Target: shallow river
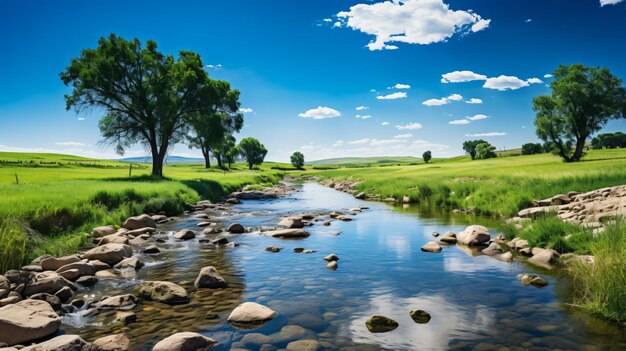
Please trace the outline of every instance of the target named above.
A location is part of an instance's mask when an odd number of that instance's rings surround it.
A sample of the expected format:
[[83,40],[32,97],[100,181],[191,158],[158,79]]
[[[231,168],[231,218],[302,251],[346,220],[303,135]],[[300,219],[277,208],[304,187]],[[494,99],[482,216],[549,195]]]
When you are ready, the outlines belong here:
[[[481,220],[455,216],[430,216],[380,203],[366,202],[316,184],[307,183],[295,187],[299,190],[287,197],[269,201],[247,201],[234,207],[235,215],[210,219],[227,225],[235,221],[247,226],[275,226],[280,219],[292,213],[320,210],[329,211],[364,206],[371,207],[355,216],[352,222],[334,221],[327,227],[318,222],[307,230],[312,234],[308,239],[282,240],[251,233],[228,236],[241,245],[233,248],[217,248],[200,244],[197,239],[181,243],[169,238],[158,255],[138,255],[147,265],[134,275],[119,279],[101,279],[95,287],[81,290],[78,295],[90,300],[100,296],[131,292],[141,280],[164,280],[178,283],[190,292],[191,304],[173,306],[145,301],[134,308],[139,321],[127,326],[113,323],[114,312],[104,312],[92,318],[78,313],[64,317],[63,332],[79,334],[89,341],[101,336],[122,331],[128,335],[135,350],[150,350],[152,345],[175,332],[198,331],[218,341],[217,351],[238,348],[252,350],[272,350],[284,348],[290,341],[317,338],[325,348],[333,350],[440,350],[453,349],[486,350],[528,349],[599,350],[626,349],[626,337],[623,332],[611,325],[569,309],[564,303],[565,282],[554,273],[537,269],[523,262],[506,263],[453,245],[438,253],[420,252],[420,246],[433,239],[431,232],[460,231],[468,224],[480,224]],[[277,318],[253,330],[238,329],[225,322],[229,314],[239,303],[252,300],[278,311]],[[201,268],[214,265],[230,285],[225,290],[194,289],[193,282]],[[372,334],[366,329],[365,320],[373,314],[382,314],[398,321],[400,327],[388,333]],[[516,275],[523,272],[534,272],[547,278],[551,285],[541,289],[522,286]],[[196,229],[197,219],[182,218],[162,227],[158,230]],[[408,314],[413,309],[427,310],[433,318],[426,324],[416,324]],[[340,258],[337,271],[327,269],[322,257],[335,252]],[[265,252],[264,247],[275,244],[284,248],[280,253]],[[292,252],[293,247],[317,250],[309,254]],[[342,231],[340,236],[331,235],[335,231]],[[292,325],[302,328],[283,328]]]

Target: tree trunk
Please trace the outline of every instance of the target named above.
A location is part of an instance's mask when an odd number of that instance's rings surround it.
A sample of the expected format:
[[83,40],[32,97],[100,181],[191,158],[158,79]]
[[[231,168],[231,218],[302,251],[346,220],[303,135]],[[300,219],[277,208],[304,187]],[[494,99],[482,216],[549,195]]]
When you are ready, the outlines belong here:
[[221,154],[218,152],[214,152],[214,155],[216,158],[218,165],[219,168],[222,169],[224,168],[223,165]]
[[586,137],[579,137],[581,138],[577,138],[575,151],[571,159],[572,162],[578,162],[582,158],[583,154]]
[[253,163],[252,162],[248,162],[249,168],[249,170],[252,170],[253,166]]
[[211,166],[210,161],[210,153],[203,148],[202,149],[202,153],[205,160],[205,167],[206,169],[210,169]]
[[157,177],[163,177],[163,159],[158,152],[155,154],[153,154],[152,159],[152,176]]

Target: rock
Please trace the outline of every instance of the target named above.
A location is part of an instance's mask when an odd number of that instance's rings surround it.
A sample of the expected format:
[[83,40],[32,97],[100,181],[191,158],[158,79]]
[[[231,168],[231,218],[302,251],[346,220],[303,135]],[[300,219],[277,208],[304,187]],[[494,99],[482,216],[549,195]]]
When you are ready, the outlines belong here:
[[409,196],[404,195],[402,199],[402,203],[404,204],[408,204],[412,202],[411,201],[409,197]]
[[297,247],[293,249],[293,252],[298,253],[302,253],[304,250],[305,249],[301,247]]
[[438,237],[440,234],[437,232],[433,232],[432,235],[434,237]]
[[502,261],[511,262],[513,259],[513,255],[511,252],[508,252],[493,256],[495,258]]
[[96,272],[95,268],[92,264],[84,262],[80,261],[82,262],[76,262],[65,265],[59,268],[56,272],[60,274],[61,274],[66,271],[76,269],[78,272],[78,276],[82,276],[89,275],[93,276]]
[[210,240],[210,243],[213,245],[225,245],[229,243],[228,239],[226,237],[220,236],[216,238]]
[[422,251],[427,252],[437,253],[442,251],[442,248],[437,242],[431,241],[422,246],[421,249]]
[[136,304],[138,298],[131,294],[125,294],[123,295],[119,295],[106,298],[99,302],[95,304],[95,307],[102,310],[108,310],[112,309],[119,310],[128,310],[132,309]]
[[98,239],[94,241],[98,246],[113,243],[121,244],[125,244],[128,245],[129,243],[129,238],[124,234],[126,233],[116,233]]
[[53,295],[46,293],[41,293],[37,294],[34,294],[29,298],[35,300],[39,300],[47,302],[55,311],[59,310],[61,308],[62,304],[59,298],[54,295]]
[[0,290],[11,290],[11,282],[9,279],[2,275],[0,275]]
[[113,266],[123,260],[124,258],[131,257],[133,253],[131,248],[129,246],[122,244],[117,244],[116,243],[99,246],[90,250],[83,254],[83,257],[89,260],[98,260],[103,262],[109,265],[109,266]]
[[182,333],[177,333],[157,343],[152,350],[155,351],[189,351],[208,350],[214,347],[218,343],[214,340],[198,333],[186,332],[180,332]]
[[375,333],[381,333],[388,332],[394,330],[398,327],[398,323],[394,320],[384,316],[380,315],[375,315],[371,317],[366,321],[366,326],[370,332]]
[[327,221],[322,224],[325,226],[330,226],[331,224],[332,223]]
[[195,214],[191,217],[193,218],[198,219],[209,219],[209,215],[206,213],[197,213],[199,214]]
[[477,225],[471,225],[461,232],[456,235],[457,242],[466,245],[480,245],[489,241],[491,237],[487,228],[483,226]]
[[233,204],[239,204],[242,202],[237,198],[228,198],[226,201],[226,203]]
[[544,278],[537,276],[530,281],[530,285],[531,285],[538,288],[544,287],[548,285],[548,282]]
[[66,256],[57,258],[55,257],[48,257],[44,258],[40,261],[40,265],[44,271],[55,271],[65,265],[81,261],[81,259],[76,255],[72,255],[70,256]]
[[91,286],[95,285],[98,281],[98,278],[94,276],[82,276],[76,280],[76,283],[83,286]]
[[334,236],[338,236],[342,233],[339,231],[334,231],[329,233]]
[[87,262],[89,263],[93,266],[96,271],[97,272],[102,270],[106,270],[111,268],[109,265],[101,261],[97,260],[91,260]]
[[534,207],[532,208],[524,209],[518,212],[518,217],[525,218],[535,218],[539,215],[550,211],[550,207]]
[[99,338],[94,341],[86,351],[126,351],[130,349],[130,341],[125,334],[116,334],[103,337]]
[[64,287],[60,289],[54,294],[62,303],[65,303],[71,299],[74,295],[74,291],[69,287]]
[[139,260],[136,256],[132,256],[123,260],[116,264],[113,268],[122,270],[123,269],[130,269],[137,270],[143,267],[144,263]]
[[355,198],[360,199],[364,199],[366,198],[366,194],[363,192],[359,192],[356,196],[355,194]]
[[548,285],[548,281],[543,278],[537,275],[524,273],[525,274],[518,274],[517,279],[521,280],[522,284],[522,285],[526,286],[531,285],[538,288],[544,287]]
[[167,216],[165,215],[160,214],[156,215],[152,215],[151,217],[156,223],[163,222],[167,221]]
[[331,270],[336,270],[338,267],[338,265],[337,261],[330,261],[327,265],[326,263],[326,268],[330,269]]
[[444,235],[439,238],[440,241],[446,243],[451,244],[455,244],[457,241],[456,234],[452,232],[448,231],[449,232],[444,233]]
[[336,219],[339,220],[346,222],[352,221],[353,219],[349,217],[344,215],[339,215],[341,216],[337,216]]
[[394,202],[395,204],[396,200],[396,199],[392,197],[388,197],[390,198],[385,198],[381,201],[386,202]]
[[144,298],[154,301],[160,302],[172,305],[189,303],[189,298],[187,292],[184,288],[174,283],[162,281],[145,281],[141,283],[139,295]]
[[113,225],[109,225],[107,226],[101,226],[93,228],[92,232],[92,236],[98,238],[98,237],[102,237],[113,234],[117,231]]
[[222,229],[215,226],[209,226],[203,230],[203,234],[206,235],[217,234],[222,232]]
[[279,238],[302,238],[307,237],[311,234],[302,229],[284,229],[282,230],[278,230],[270,231],[263,233],[267,236]]
[[196,224],[199,227],[204,227],[209,226],[213,223],[206,221],[202,221],[204,222],[200,222]]
[[25,287],[22,295],[27,296],[39,293],[46,293],[53,294],[60,290],[61,288],[65,287],[69,287],[73,290],[77,289],[75,285],[71,282],[57,273],[55,272],[45,271],[47,272],[36,273],[31,282],[27,285]]
[[147,238],[148,237],[153,233],[156,232],[156,228],[150,227],[144,227],[146,228],[134,229],[136,230],[127,231],[124,233],[122,233],[126,236],[139,236],[144,234],[148,234]]
[[282,248],[278,246],[268,246],[265,248],[265,252],[266,251],[274,253],[280,252],[280,251]]
[[410,315],[414,322],[420,324],[424,324],[429,322],[431,318],[431,315],[427,312],[423,310],[412,310],[411,312],[410,310]]
[[245,229],[241,224],[237,223],[233,223],[229,225],[227,229],[228,232],[234,234],[243,234],[245,231]]
[[329,262],[334,261],[338,261],[339,259],[339,258],[336,254],[332,253],[334,254],[330,254],[323,258],[324,260]]
[[510,248],[511,248],[518,251],[524,249],[529,248],[529,244],[528,241],[517,237],[513,239],[507,244]]
[[316,250],[306,249],[301,252],[307,254],[318,252]]
[[210,288],[215,289],[222,288],[226,288],[227,284],[223,277],[219,273],[213,266],[208,266],[203,268],[202,268],[199,274],[194,283],[196,288]]
[[153,254],[160,253],[160,249],[155,245],[151,245],[147,247],[143,250],[143,253],[148,254]]
[[173,237],[179,240],[189,240],[195,238],[195,232],[191,230],[187,229],[183,229],[173,234]]
[[343,213],[338,211],[334,211],[329,214],[330,219],[331,218],[338,218],[336,217],[341,216],[345,214]]
[[80,277],[80,271],[77,269],[70,269],[60,273],[58,274],[62,276],[62,277],[71,281],[73,281]]
[[125,325],[136,322],[137,321],[137,317],[135,313],[134,312],[124,311],[118,311],[116,314],[115,319]]
[[287,350],[292,351],[315,351],[322,350],[324,349],[318,340],[309,339],[307,340],[302,340],[290,342],[287,346]]
[[8,345],[25,344],[31,341],[40,339],[56,333],[61,324],[61,320],[50,305],[44,301],[28,299],[0,308],[0,342],[8,343]]
[[297,228],[303,228],[304,226],[302,222],[301,218],[291,217],[289,217],[282,220],[278,223],[278,226],[281,227],[290,229]]
[[116,273],[109,269],[107,270],[97,271],[95,276],[98,278],[117,278],[118,276]]
[[133,230],[147,227],[151,227],[156,228],[156,223],[151,217],[146,214],[141,214],[143,215],[128,218],[121,226],[129,230]]
[[278,314],[275,311],[265,306],[252,302],[244,302],[238,306],[232,311],[227,320],[228,322],[236,325],[239,324],[260,324],[272,319]]
[[498,255],[502,253],[502,250],[499,244],[495,242],[492,242],[489,246],[481,251],[484,255],[495,256],[493,255]]
[[530,258],[528,260],[529,263],[546,268],[551,268],[553,264],[558,261],[559,255],[556,251],[551,249],[547,249],[537,253],[536,254],[533,252],[534,255]]
[[350,212],[361,212],[362,210],[362,208],[360,207],[354,207],[352,208],[351,208],[347,211]]
[[87,343],[81,338],[77,335],[61,335],[49,340],[32,346],[27,347],[20,349],[23,351],[81,351]]

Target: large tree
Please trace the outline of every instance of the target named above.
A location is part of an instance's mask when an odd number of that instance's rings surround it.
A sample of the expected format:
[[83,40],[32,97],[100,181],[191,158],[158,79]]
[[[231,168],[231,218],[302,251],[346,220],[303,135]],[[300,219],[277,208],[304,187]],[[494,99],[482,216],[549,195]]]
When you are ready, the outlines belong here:
[[486,141],[481,139],[477,140],[470,140],[466,141],[463,143],[463,147],[464,151],[469,154],[472,160],[474,160],[476,156],[476,147],[477,145],[482,143],[486,143]]
[[425,163],[427,163],[431,160],[432,156],[432,154],[430,150],[428,150],[423,153],[422,157]]
[[297,151],[296,151],[291,155],[290,159],[291,163],[296,169],[300,170],[304,166],[305,160],[304,156],[301,152]]
[[267,153],[267,149],[257,139],[248,137],[241,140],[238,147],[240,154],[246,161],[250,169],[252,169],[254,165],[261,164],[264,160]]
[[537,136],[544,141],[550,143],[554,152],[560,156],[567,162],[579,161],[584,154],[584,149],[587,138],[592,134],[598,131],[611,119],[624,117],[626,113],[626,90],[622,85],[622,80],[611,74],[607,68],[589,67],[579,64],[575,64],[568,66],[561,66],[554,72],[554,81],[550,84],[552,94],[539,96],[533,99],[533,108],[536,113],[535,123]]
[[476,147],[476,158],[479,159],[486,159],[493,158],[497,157],[496,152],[495,154],[496,147],[487,142],[482,142],[484,143],[479,143]]
[[236,144],[236,140],[234,136],[230,133],[226,133],[226,134],[213,150],[213,153],[218,163],[218,168],[225,168],[224,162],[228,163],[228,167],[230,170],[231,165],[239,154],[239,150]]
[[210,161],[211,153],[216,150],[219,152],[214,154],[218,162],[218,166],[222,167],[222,160],[220,152],[226,142],[227,136],[232,136],[232,133],[239,132],[243,126],[243,114],[239,112],[240,103],[239,98],[240,94],[238,90],[231,90],[229,83],[221,80],[212,80],[208,99],[211,103],[208,111],[204,113],[198,113],[192,116],[190,123],[193,133],[188,135],[189,148],[199,148],[201,151],[205,160],[205,167],[210,169]]
[[170,146],[183,140],[188,128],[190,117],[198,113],[208,111],[208,97],[211,84],[199,54],[189,51],[180,51],[177,58],[161,53],[157,48],[156,42],[149,40],[143,48],[138,39],[127,40],[113,34],[100,39],[96,48],[83,50],[77,58],[72,59],[70,64],[60,76],[65,85],[72,88],[72,93],[65,96],[67,110],[74,109],[78,112],[90,109],[104,110],[106,115],[98,122],[104,141],[114,145],[118,154],[123,154],[125,149],[135,144],[141,144],[150,150],[152,158],[152,174],[159,177],[163,175],[163,162]]

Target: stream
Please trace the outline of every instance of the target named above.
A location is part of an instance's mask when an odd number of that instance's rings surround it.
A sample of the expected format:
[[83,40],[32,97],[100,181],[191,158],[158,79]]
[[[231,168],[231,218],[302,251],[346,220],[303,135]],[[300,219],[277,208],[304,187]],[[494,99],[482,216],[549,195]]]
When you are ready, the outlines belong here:
[[[482,224],[493,228],[494,221],[464,216],[424,214],[418,211],[376,202],[367,202],[314,183],[295,184],[296,191],[285,197],[273,200],[252,200],[233,206],[234,213],[211,219],[225,226],[236,221],[247,227],[273,226],[290,214],[317,211],[345,211],[350,208],[364,206],[370,207],[354,216],[352,222],[332,221],[331,226],[323,226],[321,221],[305,229],[312,234],[309,238],[286,240],[267,237],[256,232],[227,236],[229,240],[239,243],[239,247],[217,247],[200,243],[201,234],[189,241],[178,241],[165,234],[157,234],[167,240],[159,245],[162,252],[156,255],[136,254],[147,265],[136,272],[126,272],[122,278],[101,279],[94,287],[82,287],[75,297],[91,300],[104,296],[136,292],[135,287],[143,280],[161,280],[174,282],[186,288],[190,295],[191,303],[172,306],[143,300],[133,310],[137,315],[137,322],[126,326],[114,322],[115,311],[106,311],[90,316],[81,311],[64,316],[62,330],[68,334],[78,334],[88,341],[114,333],[126,333],[134,350],[150,350],[155,343],[176,332],[189,331],[199,332],[220,342],[214,350],[244,349],[265,351],[284,349],[291,340],[317,339],[325,350],[513,350],[517,349],[606,350],[626,350],[626,335],[618,328],[566,306],[567,281],[559,276],[559,271],[547,271],[518,260],[507,263],[455,245],[445,246],[441,253],[427,253],[420,250],[421,245],[434,240],[432,232],[460,231],[470,224]],[[279,314],[276,318],[255,329],[238,329],[225,321],[235,307],[245,301],[256,302],[271,308]],[[230,285],[224,289],[195,289],[193,283],[201,268],[213,265]],[[397,320],[399,327],[391,332],[373,334],[366,329],[365,320],[377,313]],[[171,231],[187,228],[198,230],[196,218],[182,217],[175,221],[159,226],[158,231]],[[550,284],[544,288],[523,285],[515,277],[520,273],[534,273],[545,277]],[[427,310],[433,318],[426,324],[416,324],[408,313],[415,309]],[[331,253],[339,255],[338,269],[334,271],[326,268],[322,258]],[[282,251],[273,254],[264,250],[269,245],[282,246]],[[317,251],[309,254],[292,252],[296,246]],[[490,229],[493,238],[497,231]]]

